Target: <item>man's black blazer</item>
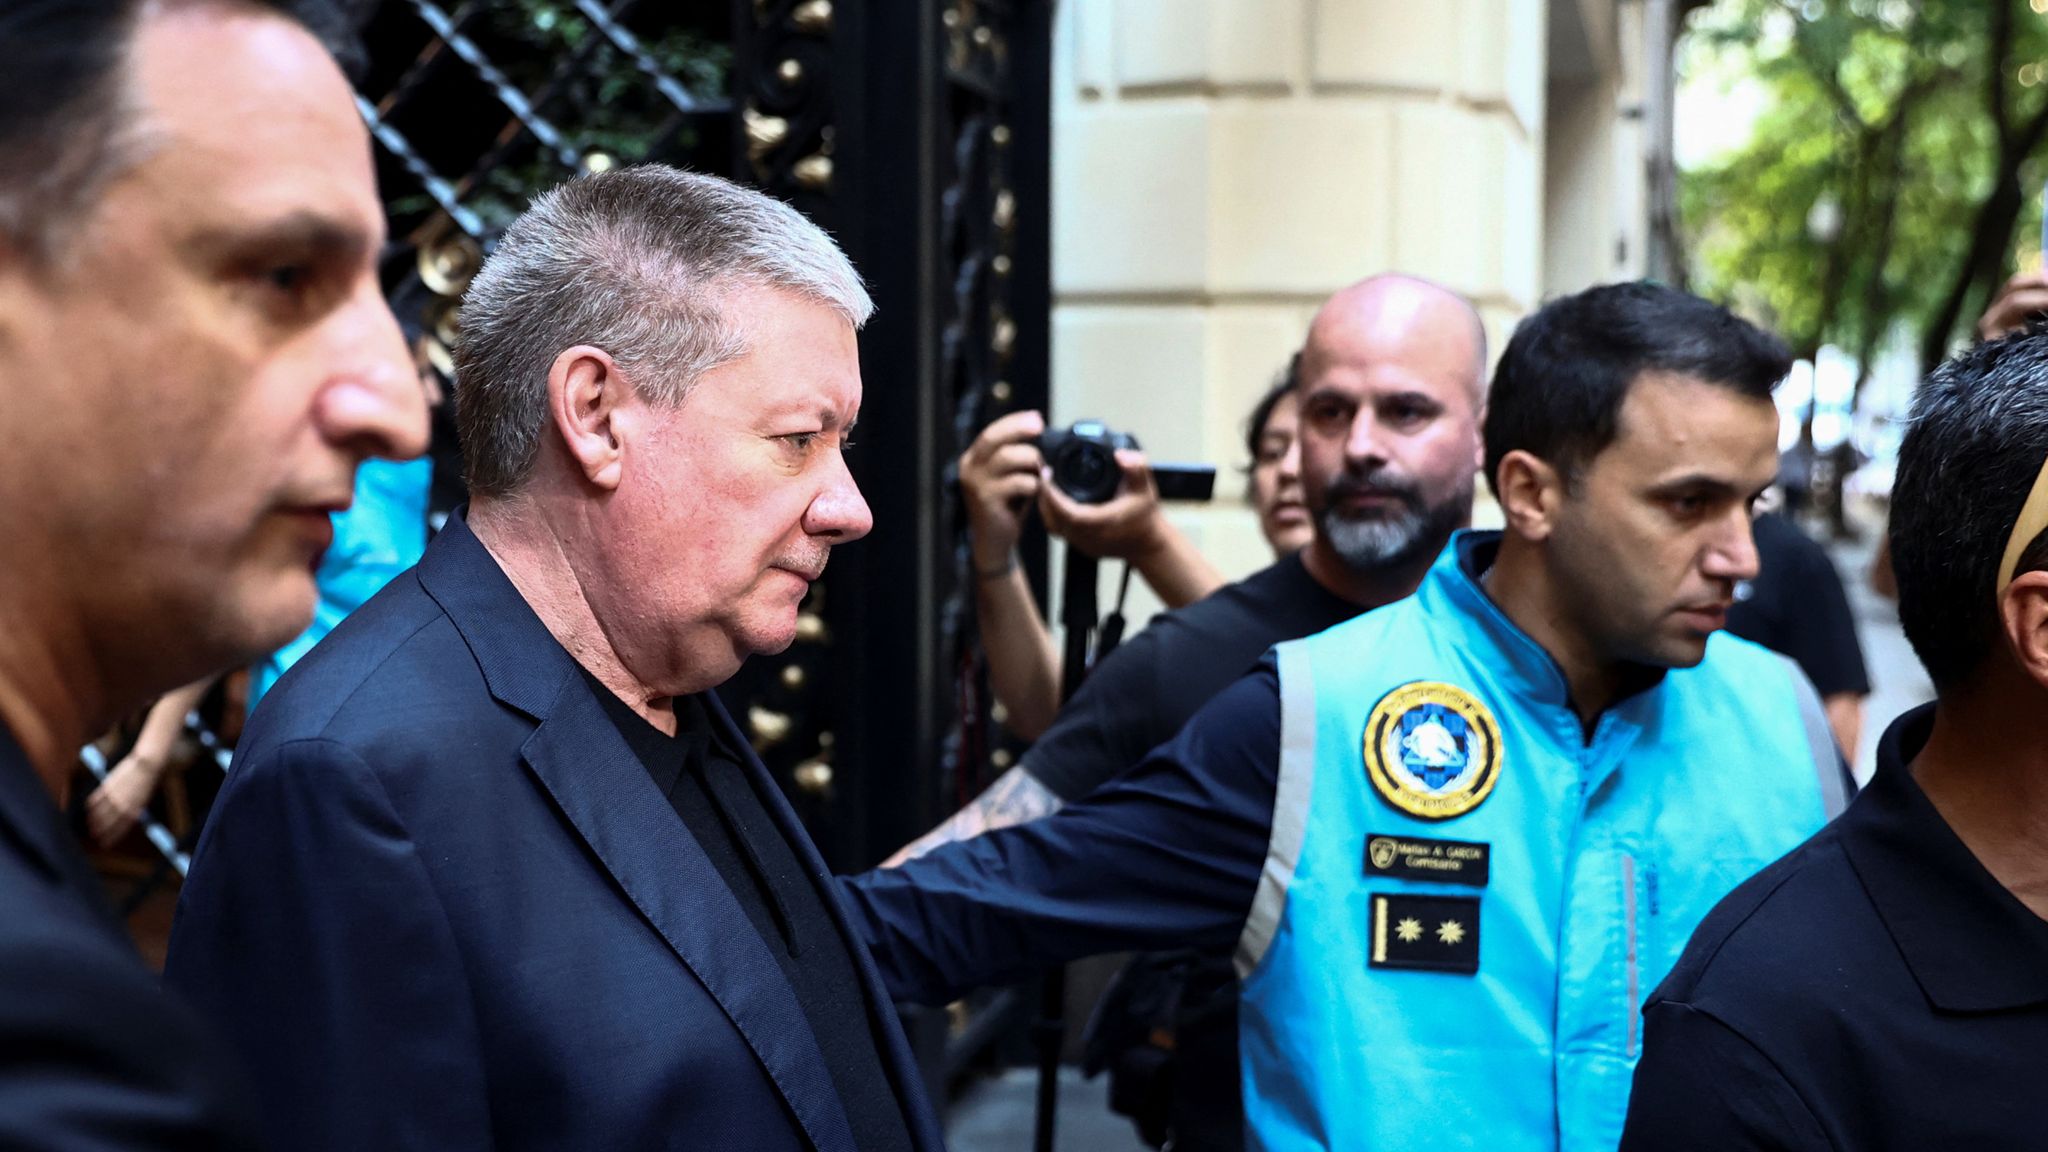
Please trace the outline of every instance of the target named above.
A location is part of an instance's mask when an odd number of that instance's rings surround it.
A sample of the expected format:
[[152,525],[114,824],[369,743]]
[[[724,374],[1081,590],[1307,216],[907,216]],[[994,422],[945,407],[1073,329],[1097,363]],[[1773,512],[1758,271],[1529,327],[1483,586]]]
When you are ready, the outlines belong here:
[[[592,687],[458,514],[419,563],[347,619],[264,698],[197,851],[172,937],[168,981],[221,1025],[257,1087],[270,1141],[296,1152],[656,1149],[858,1152],[817,1041],[776,959],[605,712]],[[940,1152],[937,1123],[871,962],[830,894],[824,898],[855,960],[889,1076],[919,1149]],[[824,865],[752,756],[747,764],[814,884],[832,891]],[[731,747],[747,747],[719,709]]]
[[107,906],[96,879],[68,832],[50,796],[7,730],[0,726],[0,1148],[21,1152],[39,1150],[246,1149],[254,1146],[248,1118],[222,1070],[219,1051],[204,1044],[195,1021],[164,994]]

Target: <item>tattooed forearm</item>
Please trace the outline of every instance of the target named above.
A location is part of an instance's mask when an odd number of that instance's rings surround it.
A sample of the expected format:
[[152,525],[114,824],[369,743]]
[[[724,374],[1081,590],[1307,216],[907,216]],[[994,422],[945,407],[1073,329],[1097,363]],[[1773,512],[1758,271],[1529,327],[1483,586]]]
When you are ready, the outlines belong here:
[[1008,771],[972,802],[933,830],[904,848],[884,863],[883,867],[893,867],[945,844],[974,837],[986,832],[1030,821],[1057,812],[1064,802],[1059,797],[1021,766]]
[[1062,806],[1061,799],[1022,766],[1009,770],[970,805],[970,810],[981,813],[984,820],[983,830],[991,830],[1029,821],[1051,814]]

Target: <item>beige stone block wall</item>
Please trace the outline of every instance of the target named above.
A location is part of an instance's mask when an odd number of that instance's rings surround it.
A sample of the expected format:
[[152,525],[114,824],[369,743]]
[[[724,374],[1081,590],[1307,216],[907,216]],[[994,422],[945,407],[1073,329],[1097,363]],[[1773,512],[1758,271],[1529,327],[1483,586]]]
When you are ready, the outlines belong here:
[[[1314,309],[1331,291],[1374,272],[1399,269],[1435,278],[1471,296],[1480,307],[1494,352],[1546,288],[1557,260],[1547,246],[1547,135],[1554,102],[1546,69],[1552,4],[1576,4],[1570,30],[1617,0],[1063,0],[1056,10],[1053,166],[1053,419],[1097,416],[1137,434],[1156,458],[1202,460],[1219,466],[1218,501],[1206,507],[1174,510],[1174,517],[1233,579],[1271,561],[1242,500],[1242,419],[1299,342]],[[1579,196],[1595,171],[1614,171],[1611,147],[1569,156],[1581,177],[1562,191]],[[1598,105],[1575,107],[1574,130],[1598,137]]]
[[1208,419],[1205,383],[1209,365],[1208,319],[1203,308],[1194,304],[1114,305],[1056,312],[1053,333],[1053,411],[1060,422],[1092,417],[1137,435],[1149,453],[1160,458],[1200,458]]
[[1212,107],[1211,150],[1207,173],[1211,219],[1207,290],[1219,293],[1271,295],[1314,294],[1357,277],[1360,270],[1388,266],[1395,219],[1395,172],[1385,159],[1393,145],[1392,109],[1372,101],[1243,100]]
[[1546,0],[1437,0],[1427,3],[1403,3],[1392,0],[1311,0],[1313,83],[1324,93],[1348,89],[1383,93],[1406,92],[1429,97],[1448,97],[1475,107],[1505,109],[1529,136],[1539,134],[1544,108]]
[[1570,44],[1569,58],[1554,61],[1548,85],[1541,200],[1543,244],[1541,280],[1544,296],[1573,292],[1593,284],[1642,276],[1648,248],[1643,126],[1637,113],[1643,102],[1644,40],[1640,0],[1558,0],[1554,16],[1570,35],[1552,40]]
[[1209,232],[1213,222],[1207,173],[1213,128],[1212,117],[1205,100],[1180,98],[1092,103],[1076,107],[1056,118],[1052,189],[1054,219],[1052,252],[1056,308],[1068,296],[1152,294],[1200,295],[1207,279]]

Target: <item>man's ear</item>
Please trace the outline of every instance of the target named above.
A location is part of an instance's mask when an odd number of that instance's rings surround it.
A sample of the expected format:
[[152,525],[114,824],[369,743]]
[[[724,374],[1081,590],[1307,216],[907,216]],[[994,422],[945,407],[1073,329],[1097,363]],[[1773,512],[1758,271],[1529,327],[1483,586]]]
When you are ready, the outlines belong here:
[[1565,497],[1565,481],[1561,473],[1549,463],[1524,450],[1514,450],[1504,454],[1495,477],[1497,494],[1507,530],[1517,536],[1534,541],[1546,539],[1555,528],[1555,519]]
[[2015,661],[2026,675],[2044,688],[2048,688],[2048,570],[2019,573],[2000,597],[1998,606],[2003,629]]
[[566,455],[586,481],[603,490],[616,489],[622,477],[623,449],[615,420],[631,391],[610,354],[590,345],[578,345],[561,352],[551,364],[547,384],[547,403],[550,422],[561,439]]

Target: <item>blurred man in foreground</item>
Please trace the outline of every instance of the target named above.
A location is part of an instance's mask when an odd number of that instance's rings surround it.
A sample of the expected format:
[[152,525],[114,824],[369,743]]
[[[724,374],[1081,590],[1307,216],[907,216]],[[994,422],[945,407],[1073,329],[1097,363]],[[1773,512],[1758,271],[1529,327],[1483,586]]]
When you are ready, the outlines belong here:
[[1645,1013],[1645,1045],[1623,1147],[1642,1152],[1767,1149],[1780,1152],[2039,1147],[2048,1123],[2040,1073],[2048,1056],[2048,458],[2048,334],[2036,333],[1976,347],[1943,366],[1922,386],[1900,451],[1889,528],[1901,623],[1934,684],[1937,701],[1902,715],[1881,739],[1873,780],[1841,820],[1731,894],[1704,923]]
[[[1135,769],[1056,816],[937,849],[914,862],[849,880],[846,888],[893,991],[928,1002],[1094,951],[1236,943],[1247,1138],[1254,1148],[1611,1149],[1619,1136],[1636,1047],[1639,995],[1669,967],[1685,934],[1733,884],[1816,829],[1841,803],[1846,780],[1814,692],[1790,661],[1719,631],[1737,581],[1756,575],[1749,510],[1776,473],[1774,387],[1790,363],[1781,345],[1721,309],[1667,289],[1642,284],[1601,287],[1549,304],[1520,326],[1500,361],[1483,424],[1487,469],[1507,521],[1506,533],[1458,533],[1414,595],[1277,650]],[[1305,429],[1358,427],[1379,414],[1341,394],[1304,400]],[[1395,502],[1394,493],[1358,484],[1335,498],[1354,515]]]
[[56,811],[78,747],[118,717],[165,690],[270,650],[306,626],[315,603],[312,569],[327,541],[328,512],[347,503],[356,464],[368,456],[411,457],[425,447],[425,403],[374,271],[385,228],[366,136],[346,81],[320,42],[276,5],[230,0],[11,0],[0,8],[0,535],[11,557],[0,569],[0,1039],[0,1145],[9,1148],[245,1148],[247,1127],[188,1016],[164,998],[126,939]]
[[893,1011],[809,840],[713,692],[751,654],[784,650],[832,547],[865,535],[871,516],[843,461],[862,398],[855,334],[873,307],[855,272],[827,235],[786,205],[719,179],[648,165],[571,181],[542,196],[509,230],[466,294],[455,398],[473,503],[448,521],[417,567],[373,597],[281,678],[254,718],[198,850],[174,931],[166,978],[221,1023],[259,1087],[274,1145],[307,1152],[410,1148],[938,1152],[939,1133]]

